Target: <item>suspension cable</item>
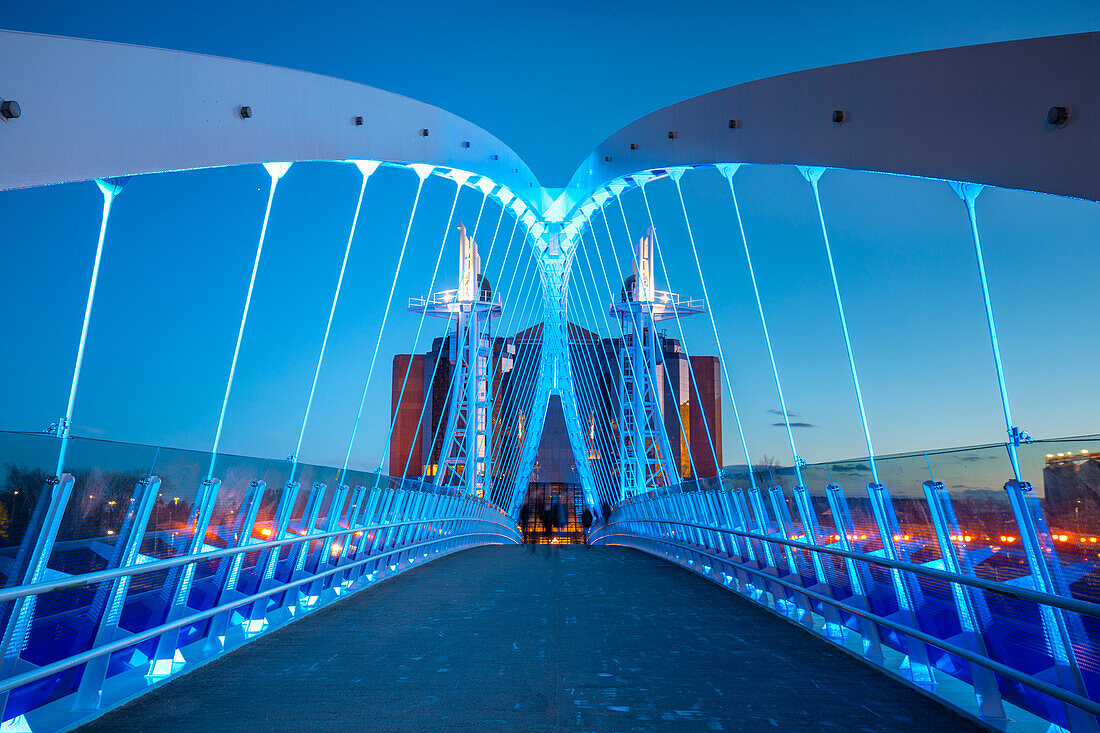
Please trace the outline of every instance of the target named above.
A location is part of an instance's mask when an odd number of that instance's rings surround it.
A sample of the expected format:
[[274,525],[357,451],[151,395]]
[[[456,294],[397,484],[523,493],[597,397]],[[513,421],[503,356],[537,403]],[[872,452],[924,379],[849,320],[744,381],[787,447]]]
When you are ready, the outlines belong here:
[[880,483],[877,470],[877,465],[856,367],[848,328],[838,282],[820,197],[818,182],[825,168],[799,168],[810,184],[813,191],[831,276],[837,306],[859,411],[868,451],[868,458],[873,480],[876,485]]
[[292,456],[292,463],[287,482],[293,482],[299,461],[301,449],[325,353],[338,300],[340,295],[352,244],[355,234],[368,179],[378,167],[379,163],[374,161],[353,161],[361,174],[361,185],[334,293],[308,397],[296,446]]
[[264,167],[270,178],[270,184],[261,231],[257,247],[237,337],[211,452],[211,458],[206,479],[212,481],[224,422],[225,415],[233,383],[245,326],[249,312],[259,263],[266,236],[270,214],[277,183],[290,167],[291,163],[265,163]]
[[350,437],[344,461],[336,483],[339,485],[343,484],[351,454],[361,419],[374,368],[390,310],[399,275],[401,271],[403,260],[425,179],[430,175],[434,167],[430,166],[413,165],[412,168],[418,179],[417,186],[411,211],[390,290],[375,344],[356,417]]
[[[389,449],[412,367],[413,360],[427,315],[426,307],[421,312],[412,348],[397,401],[379,462],[377,473],[381,475]],[[433,292],[446,243],[457,204],[463,185],[462,181],[456,181],[455,193],[446,223],[428,289],[429,293]]]
[[115,197],[121,189],[121,182],[115,180],[109,181],[98,178],[96,182],[103,196],[103,205],[100,226],[86,303],[74,366],[69,395],[65,414],[57,426],[57,433],[61,438],[55,476],[60,477],[63,471],[71,438],[70,431],[78,385],[80,377],[94,299],[96,292],[104,242],[112,204]]
[[[718,461],[708,422],[696,379],[690,353],[687,346],[686,339],[677,305],[673,300],[673,313],[688,368],[689,379],[694,390],[705,432],[717,475],[721,475],[721,468]],[[640,185],[650,225],[654,233],[654,245],[668,289],[672,291],[671,280],[666,266],[645,187],[645,182]],[[700,478],[696,467],[687,432],[685,434],[685,447],[688,452],[693,474],[696,479]],[[690,402],[689,404],[689,426],[690,424]]]
[[[737,197],[733,183],[733,177],[740,164],[726,170],[723,174],[727,178],[751,280],[774,378],[783,418],[792,454],[798,485],[804,486],[802,471],[802,460],[797,452],[789,415],[782,389],[781,382],[760,295]],[[702,269],[693,243],[693,253],[695,253],[696,263],[702,278]],[[732,388],[727,374],[727,385],[732,395]],[[712,323],[717,339],[717,330],[712,316]],[[749,467],[750,475],[754,472],[750,463]],[[707,290],[704,284],[704,296]],[[681,195],[681,203],[683,206],[683,199]]]

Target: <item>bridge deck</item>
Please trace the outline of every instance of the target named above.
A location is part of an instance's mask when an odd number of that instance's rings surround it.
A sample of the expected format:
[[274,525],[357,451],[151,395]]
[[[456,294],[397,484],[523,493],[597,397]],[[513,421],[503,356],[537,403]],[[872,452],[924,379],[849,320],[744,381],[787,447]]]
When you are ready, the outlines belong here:
[[408,572],[292,624],[96,720],[83,730],[517,730],[805,730],[873,731],[969,729],[969,722],[731,593],[666,562],[627,549],[571,547],[543,548],[485,547],[453,555]]

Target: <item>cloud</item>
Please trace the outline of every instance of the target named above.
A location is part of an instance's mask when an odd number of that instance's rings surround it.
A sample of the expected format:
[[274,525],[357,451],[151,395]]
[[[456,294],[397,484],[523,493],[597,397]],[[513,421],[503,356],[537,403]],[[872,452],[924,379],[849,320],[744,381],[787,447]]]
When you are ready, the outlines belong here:
[[[790,425],[793,428],[816,428],[817,426],[813,424],[806,422],[791,422]],[[786,424],[783,422],[775,422],[772,426],[781,427],[786,427]]]
[[[774,415],[783,416],[783,412],[781,410],[772,408],[774,409],[768,409],[767,412]],[[797,417],[800,416],[796,413],[788,411],[788,417]]]
[[870,470],[869,464],[865,462],[855,462],[857,463],[835,464],[830,464],[830,470],[835,473],[857,473],[866,472]]

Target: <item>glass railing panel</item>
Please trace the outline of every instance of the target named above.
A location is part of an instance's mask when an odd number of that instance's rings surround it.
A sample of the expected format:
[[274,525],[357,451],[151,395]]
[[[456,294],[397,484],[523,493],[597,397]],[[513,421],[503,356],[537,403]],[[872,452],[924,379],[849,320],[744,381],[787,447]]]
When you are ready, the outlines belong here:
[[1020,447],[1018,452],[1022,475],[1034,486],[1071,591],[1075,597],[1100,603],[1100,573],[1095,572],[1100,566],[1100,436],[1086,436],[1079,438],[1037,441]]
[[54,436],[38,433],[0,432],[0,554],[13,557],[22,541],[36,503],[47,479],[52,476],[55,470],[60,441]]
[[112,442],[86,438],[72,438],[64,471],[74,476],[74,485],[60,524],[55,545],[48,564],[51,569],[70,574],[90,572],[110,558],[135,493],[138,482],[150,475],[157,453],[157,447]]

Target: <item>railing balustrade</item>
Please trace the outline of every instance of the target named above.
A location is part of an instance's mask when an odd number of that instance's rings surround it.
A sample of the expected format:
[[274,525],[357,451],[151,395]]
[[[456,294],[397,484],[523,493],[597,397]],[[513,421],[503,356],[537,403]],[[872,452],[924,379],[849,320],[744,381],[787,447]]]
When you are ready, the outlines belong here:
[[626,499],[590,531],[592,544],[630,546],[670,560],[720,584],[1001,730],[1046,730],[1053,724],[1072,731],[1096,731],[1100,695],[1100,506],[1093,498],[1093,471],[1100,467],[1100,439],[1094,437],[1034,442],[1019,449],[1025,475],[1043,476],[1038,487],[1012,480],[996,485],[996,473],[1005,468],[1004,445],[878,458],[880,473],[891,485],[868,483],[865,493],[842,488],[837,478],[868,471],[864,462],[809,465],[801,469],[808,486],[795,486],[791,469],[757,471],[755,490],[744,473],[674,486]]
[[417,481],[349,471],[346,483],[328,491],[337,468],[298,465],[301,478],[312,482],[307,492],[293,482],[272,490],[266,478],[276,479],[289,463],[226,456],[218,461],[227,480],[202,480],[206,454],[73,438],[70,466],[79,467],[55,480],[44,465],[26,465],[40,453],[45,461],[58,439],[49,435],[0,433],[0,463],[7,463],[0,487],[0,569],[6,582],[0,593],[0,620],[4,628],[0,691],[6,729],[51,730],[76,725],[156,685],[362,588],[449,553],[479,545],[520,543],[516,522],[491,503]]

